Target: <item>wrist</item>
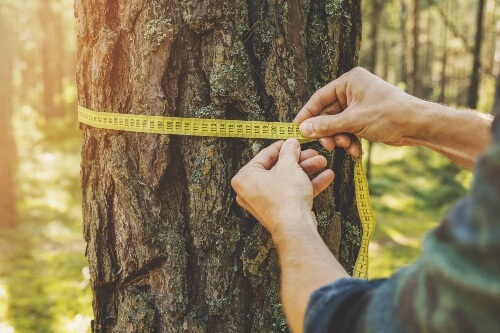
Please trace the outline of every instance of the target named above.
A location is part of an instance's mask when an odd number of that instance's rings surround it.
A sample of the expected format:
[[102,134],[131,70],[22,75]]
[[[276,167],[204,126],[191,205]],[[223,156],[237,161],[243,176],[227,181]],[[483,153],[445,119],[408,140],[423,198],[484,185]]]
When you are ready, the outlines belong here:
[[279,211],[274,214],[270,215],[267,225],[273,228],[270,230],[273,241],[278,249],[278,250],[285,245],[299,238],[306,236],[319,236],[317,229],[317,225],[314,213],[311,210],[305,203],[302,207],[292,207],[289,209],[284,209]]
[[405,133],[403,136],[403,140],[402,144],[408,146],[415,146],[420,145],[425,146],[425,142],[430,139],[434,132],[433,128],[436,127],[436,121],[440,117],[439,113],[436,114],[435,110],[428,101],[422,100],[410,95],[411,97],[408,103],[406,103],[407,109],[404,117],[401,117],[401,121],[406,122],[399,128],[405,128]]

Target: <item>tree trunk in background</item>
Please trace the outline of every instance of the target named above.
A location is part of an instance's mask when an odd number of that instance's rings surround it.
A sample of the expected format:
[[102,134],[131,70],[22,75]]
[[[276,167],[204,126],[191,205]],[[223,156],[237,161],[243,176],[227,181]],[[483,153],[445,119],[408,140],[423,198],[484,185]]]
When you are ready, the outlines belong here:
[[440,94],[439,94],[437,102],[442,104],[446,103],[446,98],[447,76],[447,67],[448,57],[447,30],[445,29],[443,33],[443,48],[441,60],[441,67],[440,90]]
[[408,50],[407,47],[408,41],[406,28],[408,11],[407,9],[406,0],[401,0],[400,5],[401,12],[400,19],[400,41],[401,45],[400,48],[400,61],[399,82],[401,82],[408,86],[407,63],[407,54]]
[[[372,0],[372,6],[370,28],[370,35],[369,35],[371,46],[370,55],[368,61],[368,70],[376,75],[377,58],[378,52],[378,34],[380,21],[381,11],[381,4],[380,0]],[[373,146],[373,142],[369,141],[368,146],[366,158],[366,177],[369,182],[371,178],[371,163]]]
[[433,73],[434,71],[433,65],[435,49],[434,41],[431,37],[435,30],[433,30],[434,25],[432,21],[433,17],[429,11],[427,11],[425,19],[426,22],[425,27],[425,41],[423,61],[420,65],[420,72],[421,96],[425,99],[431,100],[435,100],[435,96],[433,95],[434,89]]
[[500,115],[500,75],[497,75],[496,82],[494,98],[494,103],[492,108],[491,113],[493,116],[497,116]]
[[0,58],[3,62],[0,66],[0,100],[2,104],[0,110],[0,114],[3,118],[0,122],[0,228],[12,227],[16,226],[16,206],[15,183],[16,161],[16,148],[14,139],[11,119],[13,114],[12,93],[13,95],[12,80],[12,44],[5,18],[0,11]]
[[407,91],[408,93],[420,98],[422,97],[422,85],[421,80],[419,52],[420,48],[419,38],[420,34],[419,22],[420,18],[419,0],[413,0],[412,3],[409,24],[408,45],[407,60],[408,58],[407,67]]
[[62,88],[63,72],[64,51],[57,46],[64,45],[64,35],[62,32],[61,15],[55,15],[52,6],[52,1],[45,1],[39,4],[38,13],[39,22],[41,29],[40,45],[41,71],[43,86],[43,106],[42,113],[45,117],[50,118],[59,117],[64,115],[64,110],[61,99],[63,87]]
[[377,58],[378,52],[378,34],[381,15],[381,5],[380,0],[371,1],[372,6],[370,26],[370,33],[369,37],[371,46],[369,59],[368,60],[368,70],[376,75]]
[[473,59],[473,66],[470,80],[470,84],[468,94],[467,106],[471,108],[476,109],[477,107],[479,96],[480,77],[481,59],[481,52],[483,37],[483,25],[485,4],[485,0],[479,0],[478,2],[476,26],[476,31],[474,48]]
[[[215,138],[184,137],[102,130],[83,125],[82,170],[84,232],[90,266],[95,332],[288,332],[279,301],[279,270],[276,251],[269,248],[270,236],[262,227],[237,205],[230,184],[231,177],[262,148],[271,141]],[[182,1],[182,5],[158,0],[92,2],[76,0],[75,11],[78,21],[78,61],[77,76],[79,104],[98,111],[154,115],[256,120],[291,121],[314,90],[357,65],[361,26],[360,1]],[[319,229],[327,244],[348,271],[352,271],[359,246],[360,227],[353,196],[353,162],[341,149],[328,157],[336,174],[335,184],[314,201]]]

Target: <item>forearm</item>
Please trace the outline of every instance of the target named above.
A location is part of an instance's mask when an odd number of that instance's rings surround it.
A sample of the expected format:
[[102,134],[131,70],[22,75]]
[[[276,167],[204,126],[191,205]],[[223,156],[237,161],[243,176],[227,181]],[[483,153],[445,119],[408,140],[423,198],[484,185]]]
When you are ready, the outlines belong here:
[[426,101],[416,100],[412,106],[415,119],[411,119],[415,123],[413,135],[408,139],[410,145],[419,145],[430,148],[446,156],[459,165],[470,170],[472,169],[478,156],[486,149],[491,140],[491,125],[493,118],[489,115],[470,110],[461,110]]
[[287,221],[281,225],[286,225],[287,229],[275,233],[273,237],[279,256],[281,271],[281,297],[283,308],[290,326],[293,332],[302,332],[303,323],[306,310],[311,294],[318,289],[341,278],[349,276],[331,253],[321,238],[317,230],[312,212],[308,211],[302,211],[297,214],[288,214],[278,217]]

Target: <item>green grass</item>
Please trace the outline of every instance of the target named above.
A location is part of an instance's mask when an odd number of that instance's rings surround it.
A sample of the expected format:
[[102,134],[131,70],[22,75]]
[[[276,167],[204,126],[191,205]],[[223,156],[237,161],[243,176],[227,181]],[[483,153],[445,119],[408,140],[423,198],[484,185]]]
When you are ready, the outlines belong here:
[[387,277],[400,268],[414,261],[418,256],[420,252],[420,243],[425,233],[435,226],[439,220],[439,214],[433,211],[430,211],[409,209],[404,211],[389,211],[386,209],[378,209],[380,202],[376,199],[372,199],[377,225],[369,249],[369,274],[370,278]]
[[414,147],[399,148],[376,144],[373,149],[372,162],[372,175],[370,181],[370,193],[377,225],[369,249],[369,278],[387,277],[400,268],[411,263],[417,259],[420,253],[420,245],[425,234],[439,223],[442,217],[453,203],[466,194],[472,177],[471,173],[458,167],[442,156],[432,151]]

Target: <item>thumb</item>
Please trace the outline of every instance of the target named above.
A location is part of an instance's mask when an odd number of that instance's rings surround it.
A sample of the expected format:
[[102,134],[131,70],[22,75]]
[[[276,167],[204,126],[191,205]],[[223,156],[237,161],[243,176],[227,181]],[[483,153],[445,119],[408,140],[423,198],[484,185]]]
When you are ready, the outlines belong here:
[[311,118],[301,123],[299,130],[304,137],[320,138],[325,137],[332,136],[336,134],[347,132],[352,132],[352,124],[347,122],[346,111],[335,115],[331,115],[319,116]]
[[299,141],[296,139],[287,139],[283,144],[280,151],[278,163],[288,162],[289,163],[298,163],[299,161],[301,150]]

